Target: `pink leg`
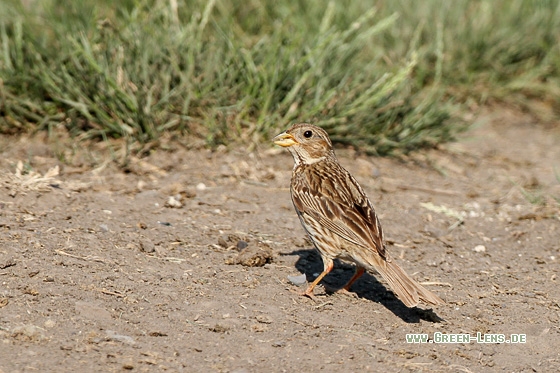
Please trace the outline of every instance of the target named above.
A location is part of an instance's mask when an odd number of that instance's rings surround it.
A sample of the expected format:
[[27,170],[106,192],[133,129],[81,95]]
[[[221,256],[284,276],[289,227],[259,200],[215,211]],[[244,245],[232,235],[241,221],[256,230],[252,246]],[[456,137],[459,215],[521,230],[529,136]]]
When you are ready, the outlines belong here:
[[365,271],[365,270],[363,267],[359,266],[357,266],[354,274],[352,277],[346,284],[343,288],[344,290],[348,291],[353,284],[358,278],[362,276]]
[[306,290],[302,295],[307,296],[312,298],[313,296],[313,290],[316,285],[333,269],[334,265],[333,261],[331,259],[327,259],[323,258],[323,260],[325,263],[323,272],[310,284]]

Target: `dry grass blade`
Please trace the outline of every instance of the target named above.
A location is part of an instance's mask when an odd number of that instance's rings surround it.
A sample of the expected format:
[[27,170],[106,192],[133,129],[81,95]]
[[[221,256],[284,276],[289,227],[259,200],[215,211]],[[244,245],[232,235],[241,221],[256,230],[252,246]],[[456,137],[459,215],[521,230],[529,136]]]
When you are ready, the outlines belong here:
[[23,162],[19,161],[16,167],[15,173],[11,173],[6,171],[0,171],[0,185],[2,185],[9,190],[9,195],[13,197],[18,194],[23,194],[34,191],[37,192],[44,192],[52,190],[53,186],[59,186],[62,182],[56,178],[59,174],[59,169],[58,165],[51,168],[43,175],[33,170],[25,171],[24,168]]
[[68,253],[62,250],[54,250],[57,254],[66,256],[77,259],[88,261],[93,261],[103,263],[107,263],[107,261],[101,257],[89,255],[84,257],[85,256],[80,256]]

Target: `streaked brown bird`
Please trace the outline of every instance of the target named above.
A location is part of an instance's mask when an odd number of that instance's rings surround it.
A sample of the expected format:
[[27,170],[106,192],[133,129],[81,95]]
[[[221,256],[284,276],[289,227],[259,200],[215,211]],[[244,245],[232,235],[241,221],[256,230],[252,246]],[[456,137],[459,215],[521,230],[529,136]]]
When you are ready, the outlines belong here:
[[408,307],[415,307],[420,301],[434,305],[445,303],[438,296],[426,289],[406,274],[391,257],[383,244],[383,233],[379,220],[371,203],[361,187],[351,174],[340,165],[335,155],[328,134],[319,126],[304,123],[296,124],[273,139],[274,144],[288,148],[295,161],[291,182],[291,193],[293,204],[303,226],[322,258],[324,270],[309,286],[303,294],[312,297],[314,288],[333,268],[335,258],[355,262],[356,272],[342,289],[349,290],[353,283],[366,271],[376,270],[384,278],[398,298]]

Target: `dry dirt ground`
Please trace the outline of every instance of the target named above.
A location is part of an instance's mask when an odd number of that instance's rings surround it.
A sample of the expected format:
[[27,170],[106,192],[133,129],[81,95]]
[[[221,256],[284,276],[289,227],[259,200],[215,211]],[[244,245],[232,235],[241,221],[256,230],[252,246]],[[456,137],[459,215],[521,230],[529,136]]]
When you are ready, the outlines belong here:
[[[447,301],[442,307],[408,309],[389,292],[375,275],[366,275],[353,286],[354,296],[326,292],[324,285],[339,287],[352,273],[353,266],[341,262],[317,289],[315,301],[297,294],[303,290],[287,278],[304,274],[312,281],[323,266],[307,240],[292,207],[288,188],[293,161],[287,151],[263,144],[257,151],[194,151],[175,146],[132,161],[123,169],[110,160],[109,152],[28,138],[0,138],[0,372],[101,372],[124,371],[216,372],[413,371],[466,372],[560,372],[560,277],[560,133],[516,114],[501,113],[482,117],[459,141],[400,159],[365,157],[345,148],[337,151],[341,162],[357,177],[376,207],[385,230],[389,249],[410,274]],[[502,333],[509,342],[512,334],[525,334],[526,343],[407,343],[407,333],[468,334],[488,338]]]

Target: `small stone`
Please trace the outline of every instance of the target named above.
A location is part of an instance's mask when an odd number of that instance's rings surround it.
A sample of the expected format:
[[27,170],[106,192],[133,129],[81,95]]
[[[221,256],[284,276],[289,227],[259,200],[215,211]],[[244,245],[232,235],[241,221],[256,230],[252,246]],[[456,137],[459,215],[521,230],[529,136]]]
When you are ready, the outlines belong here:
[[27,294],[30,295],[35,296],[39,295],[39,292],[35,289],[31,287],[27,286],[22,290],[23,294]]
[[237,246],[237,250],[241,251],[242,250],[246,248],[247,248],[248,244],[246,241],[240,240],[237,243],[236,248]]
[[264,315],[257,315],[256,318],[257,321],[264,324],[270,324],[274,321],[273,320],[270,316]]
[[229,331],[231,329],[227,326],[218,324],[213,325],[215,326],[209,328],[210,330],[211,331],[217,333],[225,333]]
[[205,189],[207,188],[206,185],[203,183],[199,183],[198,185],[197,183],[196,190],[201,191],[207,190]]
[[129,336],[117,334],[117,333],[111,330],[107,330],[106,333],[107,337],[109,340],[121,342],[127,344],[132,345],[136,344],[133,338]]
[[485,246],[483,245],[477,245],[476,247],[475,245],[474,251],[477,252],[485,252],[486,250]]
[[109,230],[108,226],[105,224],[100,224],[99,227],[101,230],[101,231],[106,232],[110,231]]
[[16,265],[16,261],[12,258],[7,258],[9,259],[3,260],[0,264],[0,269],[5,269],[9,267],[14,266]]
[[306,275],[304,274],[303,274],[296,276],[292,276],[288,275],[287,277],[289,281],[293,284],[297,286],[302,286],[306,284],[307,282]]
[[143,191],[146,186],[147,185],[145,181],[141,180],[139,180],[137,184],[137,187],[138,191]]
[[226,248],[228,247],[228,243],[227,242],[228,236],[224,235],[222,235],[218,237],[218,245],[224,248]]
[[17,326],[12,329],[11,336],[17,340],[30,341],[40,341],[46,339],[43,329],[39,327],[32,325],[23,325],[21,326]]
[[252,325],[251,326],[251,330],[254,332],[260,333],[265,332],[268,330],[268,326],[264,324],[254,324]]
[[172,196],[170,196],[166,202],[165,205],[166,207],[175,208],[181,208],[183,205],[176,197]]
[[186,188],[186,189],[180,192],[181,196],[184,198],[192,198],[196,197],[197,193],[195,188],[189,187],[191,188]]
[[141,241],[140,242],[140,250],[147,253],[151,253],[155,252],[155,245],[149,239],[145,239]]

